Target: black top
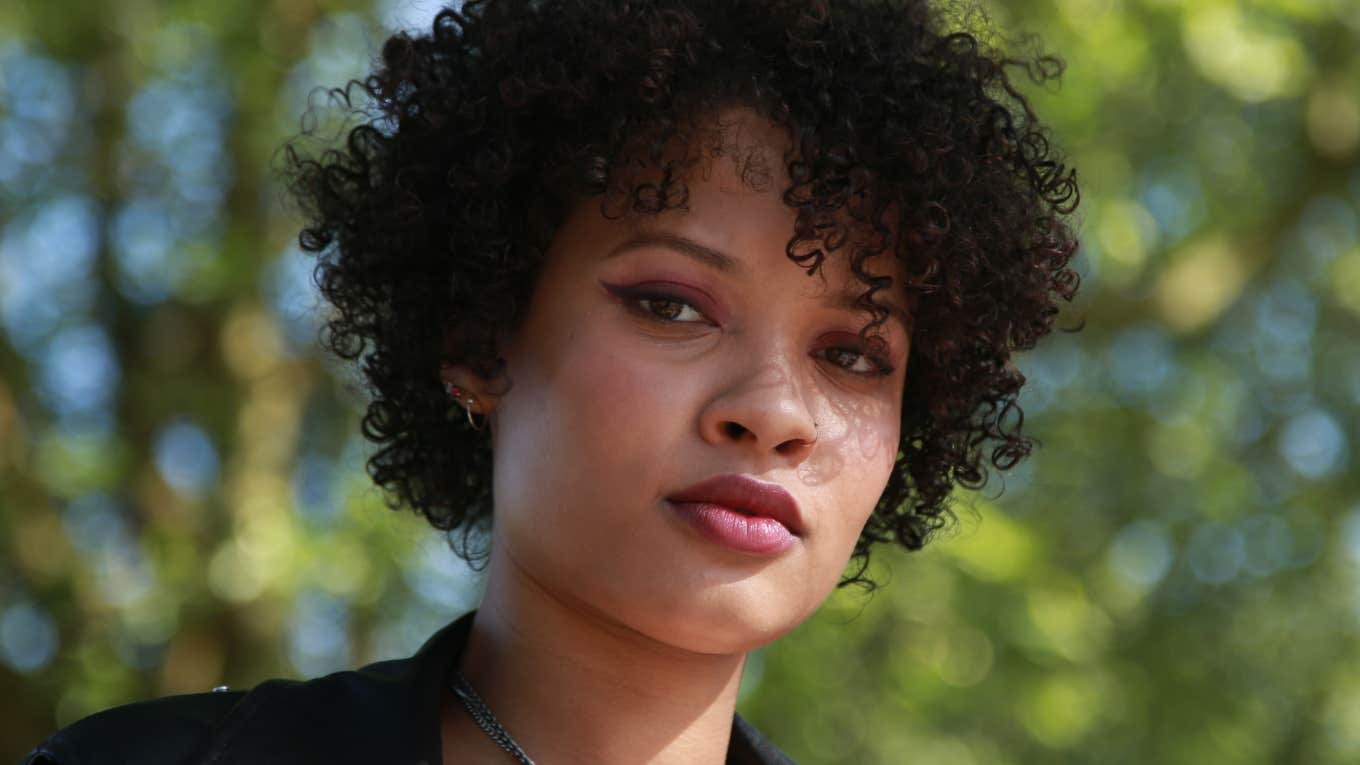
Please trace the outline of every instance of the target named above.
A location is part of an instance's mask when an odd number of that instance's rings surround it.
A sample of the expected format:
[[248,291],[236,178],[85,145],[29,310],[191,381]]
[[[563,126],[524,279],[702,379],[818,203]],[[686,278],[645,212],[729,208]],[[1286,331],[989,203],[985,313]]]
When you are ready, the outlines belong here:
[[[277,679],[266,681],[250,691],[229,691],[173,696],[113,708],[83,719],[55,733],[26,757],[21,765],[91,765],[141,763],[199,765],[264,765],[290,763],[436,765],[442,762],[438,707],[445,682],[467,642],[475,611],[462,616],[436,633],[410,658],[380,662],[307,681]],[[726,762],[730,765],[793,765],[791,761],[739,715],[735,715]]]

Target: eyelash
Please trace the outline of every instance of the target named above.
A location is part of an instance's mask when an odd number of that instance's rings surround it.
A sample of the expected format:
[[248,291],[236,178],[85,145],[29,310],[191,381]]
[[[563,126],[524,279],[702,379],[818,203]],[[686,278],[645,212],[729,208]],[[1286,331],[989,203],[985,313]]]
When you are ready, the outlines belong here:
[[[694,323],[694,321],[679,321],[658,315],[651,309],[644,307],[643,303],[671,303],[687,308],[702,316],[702,312],[689,301],[681,296],[662,292],[628,290],[621,288],[611,288],[611,292],[618,296],[628,308],[644,318],[664,325]],[[858,372],[833,361],[833,365],[853,375],[868,377],[889,376],[895,369],[884,359],[867,354],[858,349],[849,347],[831,347],[822,352],[846,351],[864,359],[874,367],[872,371]]]

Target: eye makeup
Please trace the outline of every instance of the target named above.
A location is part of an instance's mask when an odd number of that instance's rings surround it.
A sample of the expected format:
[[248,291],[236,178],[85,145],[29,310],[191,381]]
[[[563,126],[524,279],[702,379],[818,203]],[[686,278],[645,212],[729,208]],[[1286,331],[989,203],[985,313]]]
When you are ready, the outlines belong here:
[[[649,281],[633,285],[614,284],[602,281],[601,285],[618,301],[639,315],[665,323],[684,324],[706,323],[715,326],[721,326],[713,317],[716,312],[710,300],[694,291],[672,282]],[[641,303],[662,304],[671,304],[684,307],[699,315],[702,321],[678,318],[684,313],[673,312],[670,316],[649,309]]]
[[[670,282],[646,282],[635,285],[618,285],[601,281],[602,286],[622,305],[640,318],[664,327],[691,325],[719,326],[697,302],[687,294],[688,291]],[[868,378],[890,376],[896,369],[885,354],[876,353],[855,333],[841,333],[836,336],[837,341],[843,339],[847,342],[841,345],[826,345],[814,351],[814,356],[851,375]]]

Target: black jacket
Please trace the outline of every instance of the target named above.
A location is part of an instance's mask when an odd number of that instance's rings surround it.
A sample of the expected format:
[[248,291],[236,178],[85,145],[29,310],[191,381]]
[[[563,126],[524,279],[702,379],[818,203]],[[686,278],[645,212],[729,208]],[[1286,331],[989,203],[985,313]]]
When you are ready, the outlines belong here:
[[[381,662],[307,681],[272,679],[249,691],[226,691],[166,697],[112,708],[81,720],[55,733],[26,757],[21,765],[125,765],[133,763],[200,765],[282,765],[286,763],[437,765],[442,762],[438,720],[440,698],[444,683],[468,638],[474,611],[439,630],[411,658]],[[739,715],[734,718],[727,765],[792,764],[790,760]]]

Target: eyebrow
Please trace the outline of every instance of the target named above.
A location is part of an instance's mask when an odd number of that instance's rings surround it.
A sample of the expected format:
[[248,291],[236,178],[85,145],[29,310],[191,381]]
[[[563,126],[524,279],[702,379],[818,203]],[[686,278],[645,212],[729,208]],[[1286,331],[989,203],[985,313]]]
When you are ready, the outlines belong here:
[[[733,257],[681,235],[667,232],[645,231],[637,233],[608,252],[603,259],[607,260],[634,250],[650,247],[660,247],[669,249],[721,272],[729,274],[742,274],[745,270],[744,265]],[[909,333],[912,323],[906,311],[899,305],[892,303],[878,303],[888,310],[891,317],[896,318]],[[865,307],[857,303],[859,295],[843,294],[835,304],[836,307],[853,311],[865,311]]]
[[639,232],[615,247],[603,259],[609,259],[633,250],[659,246],[673,250],[722,272],[732,274],[740,274],[744,272],[744,266],[737,260],[723,253],[681,235],[663,232]]

